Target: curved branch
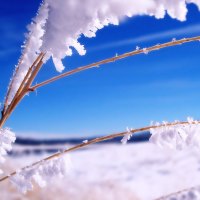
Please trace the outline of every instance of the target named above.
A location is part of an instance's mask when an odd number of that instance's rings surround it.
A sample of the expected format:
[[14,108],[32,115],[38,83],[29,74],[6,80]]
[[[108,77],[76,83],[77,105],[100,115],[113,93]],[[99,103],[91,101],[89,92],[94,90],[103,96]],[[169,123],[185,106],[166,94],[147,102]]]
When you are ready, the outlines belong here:
[[[91,140],[86,143],[82,143],[65,150],[61,152],[59,152],[43,159],[30,165],[23,168],[19,171],[25,170],[32,167],[40,164],[46,161],[50,160],[54,158],[59,157],[65,154],[88,146],[94,144],[119,137],[121,137],[127,134],[127,131],[123,132],[122,132],[109,135],[101,137],[94,139]],[[175,122],[166,124],[162,124],[158,126],[155,125],[143,127],[141,128],[131,130],[129,131],[133,134],[137,132],[147,131],[148,130],[152,128],[158,128],[166,126],[170,126],[179,125],[189,124],[189,122],[187,121],[183,122]],[[13,175],[17,174],[17,171],[16,171],[6,176],[1,178],[0,181],[0,182],[4,181],[10,177],[15,176]],[[196,121],[194,122],[190,122],[190,124],[193,124],[200,123],[200,121]]]
[[46,85],[63,78],[76,73],[89,69],[94,67],[98,67],[101,65],[106,64],[122,59],[132,56],[144,53],[146,54],[149,52],[161,49],[186,43],[190,42],[199,41],[200,41],[200,36],[196,36],[198,37],[185,38],[178,40],[173,40],[169,42],[161,44],[160,44],[146,48],[140,49],[126,53],[103,60],[97,62],[84,66],[80,67],[70,71],[66,72],[62,74],[49,79],[45,81],[35,85],[29,88],[30,91],[34,91],[36,89]]

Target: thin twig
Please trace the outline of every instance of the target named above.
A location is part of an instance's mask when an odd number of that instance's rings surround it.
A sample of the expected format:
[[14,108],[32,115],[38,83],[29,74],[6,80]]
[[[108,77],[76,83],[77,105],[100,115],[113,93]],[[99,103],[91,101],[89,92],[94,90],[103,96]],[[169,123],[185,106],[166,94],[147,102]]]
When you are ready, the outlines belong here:
[[[121,137],[127,134],[127,131],[123,132],[122,132],[109,135],[101,137],[94,139],[91,140],[86,143],[82,143],[70,148],[65,150],[61,152],[59,152],[41,160],[30,165],[22,168],[20,171],[22,171],[32,167],[40,164],[44,162],[52,159],[55,158],[59,157],[65,154],[73,151],[78,150],[84,147],[86,147],[93,144],[99,143],[104,141],[113,139],[119,137]],[[162,124],[158,126],[153,125],[151,126],[144,127],[136,129],[131,130],[129,131],[133,134],[137,132],[147,131],[148,130],[152,128],[158,128],[166,126],[170,126],[179,125],[189,124],[190,123],[186,121],[184,122],[175,122],[166,124]],[[17,174],[17,171],[13,172],[11,174],[1,178],[0,181],[1,182]],[[200,121],[194,121],[196,122],[192,122],[192,124],[200,123]]]
[[146,53],[164,48],[178,45],[186,43],[200,40],[200,36],[196,36],[198,37],[186,38],[178,40],[173,40],[169,42],[161,44],[156,45],[151,47],[146,48],[133,51],[120,55],[113,57],[97,62],[84,66],[80,67],[70,71],[64,73],[60,75],[56,76],[41,83],[35,85],[30,88],[30,91],[33,91],[38,88],[51,83],[60,79],[76,73],[89,69],[95,67],[112,62],[122,59],[132,56],[144,53]]
[[[17,92],[19,94],[24,88],[26,82],[28,82],[29,78],[31,75],[34,69],[38,64],[43,57],[43,53],[40,53],[32,65],[29,69],[23,81],[22,82],[20,87]],[[28,88],[30,86],[29,84]]]

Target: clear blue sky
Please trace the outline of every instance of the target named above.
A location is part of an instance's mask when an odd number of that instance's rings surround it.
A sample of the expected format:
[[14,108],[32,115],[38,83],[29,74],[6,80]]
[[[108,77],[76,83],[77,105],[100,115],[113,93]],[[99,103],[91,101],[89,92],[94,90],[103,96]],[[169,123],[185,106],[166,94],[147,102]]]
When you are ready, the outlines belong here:
[[[40,89],[26,97],[17,108],[9,120],[6,125],[12,128],[17,134],[29,135],[35,133],[42,135],[49,134],[84,135],[101,135],[119,131],[125,130],[126,126],[133,127],[140,127],[149,124],[151,120],[158,121],[167,120],[169,121],[177,119],[182,120],[188,116],[192,116],[199,120],[200,116],[200,46],[199,42],[165,49],[145,55],[140,55],[123,60],[71,76]],[[175,37],[177,39],[185,37],[200,35],[200,13],[195,6],[190,5],[187,22],[180,22],[167,17],[161,20],[157,20],[152,17],[145,17],[143,16],[125,20],[120,26],[110,26],[99,31],[96,38],[90,39],[81,38],[81,42],[86,45],[87,51],[86,56],[80,56],[75,53],[72,57],[67,58],[64,62],[67,70],[112,56],[118,54],[133,50],[136,46],[145,47],[170,40]],[[1,38],[0,47],[0,92],[1,102],[6,91],[9,80],[15,65],[20,55],[21,49],[20,47],[23,43],[27,25],[36,12],[39,4],[39,0],[30,1],[20,0],[9,0],[1,2],[0,9],[0,34]],[[39,82],[57,74],[50,60],[43,68],[36,81]]]

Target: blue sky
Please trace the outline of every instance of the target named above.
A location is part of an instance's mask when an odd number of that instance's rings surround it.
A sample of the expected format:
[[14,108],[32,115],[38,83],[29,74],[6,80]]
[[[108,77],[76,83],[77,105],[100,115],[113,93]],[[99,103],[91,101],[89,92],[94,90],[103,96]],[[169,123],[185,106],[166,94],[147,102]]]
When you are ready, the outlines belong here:
[[[29,95],[22,101],[6,124],[19,134],[28,135],[36,134],[43,135],[53,134],[80,135],[103,135],[124,130],[128,126],[133,128],[148,125],[152,120],[156,121],[160,121],[164,120],[171,121],[176,119],[183,120],[188,116],[192,116],[196,119],[200,119],[200,62],[199,58],[200,44],[196,42],[166,49],[150,53],[147,55],[140,55],[103,66],[97,69],[93,69],[71,76],[40,89],[36,92]],[[155,18],[142,16],[124,20],[119,26],[109,26],[97,32],[97,37],[91,39],[81,38],[80,40],[85,46],[88,53],[84,56],[79,56],[75,51],[73,56],[65,59],[64,63],[67,71],[83,65],[113,56],[117,53],[120,54],[129,51],[134,50],[136,46],[145,47],[159,43],[165,42],[175,38],[179,39],[185,37],[196,36],[200,34],[200,13],[195,6],[190,5],[187,21],[181,22],[171,19],[167,15],[165,19],[157,20]],[[6,92],[10,77],[20,55],[26,29],[26,25],[30,23],[31,19],[35,14],[39,5],[40,1],[29,1],[21,0],[19,5],[19,0],[8,0],[1,3],[0,23],[1,21],[0,32],[1,39],[0,48],[0,91],[1,103]],[[58,74],[50,60],[43,68],[35,81],[39,82]]]

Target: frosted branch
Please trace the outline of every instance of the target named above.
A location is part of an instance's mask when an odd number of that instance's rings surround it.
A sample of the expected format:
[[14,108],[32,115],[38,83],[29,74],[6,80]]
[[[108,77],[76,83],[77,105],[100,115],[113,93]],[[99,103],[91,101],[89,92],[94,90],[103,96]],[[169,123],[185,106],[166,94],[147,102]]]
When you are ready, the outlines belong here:
[[[29,166],[27,166],[21,169],[21,171],[26,170],[35,166],[37,166],[41,164],[43,164],[44,161],[48,161],[62,156],[69,153],[70,152],[86,147],[90,145],[98,143],[104,141],[114,139],[112,138],[122,137],[126,136],[126,140],[127,138],[127,131],[123,132],[122,132],[109,135],[97,138],[92,140],[88,140],[87,142],[82,143],[58,153],[52,155],[48,157]],[[191,123],[191,121],[179,122],[176,121],[172,123],[163,123],[159,125],[153,125],[136,129],[130,130],[129,130],[128,134],[133,134],[139,132],[151,130],[154,130],[166,127],[175,127],[180,126],[178,127],[183,127],[188,126],[186,125],[197,127],[195,126],[200,124],[200,121],[194,121],[194,119]],[[0,182],[4,181],[9,178],[17,174],[17,172],[15,171],[9,175],[5,176],[0,179]],[[190,129],[190,131],[194,130],[192,129]],[[193,132],[190,133],[193,135]]]
[[131,51],[123,54],[102,60],[88,65],[82,66],[70,71],[64,73],[60,75],[54,77],[41,83],[35,85],[30,88],[30,91],[34,91],[36,89],[61,79],[74,74],[77,73],[90,69],[94,67],[96,68],[98,65],[98,67],[103,65],[123,59],[140,54],[146,54],[153,51],[160,49],[174,46],[186,43],[198,41],[199,43],[200,39],[200,35],[196,37],[188,38],[184,38],[179,40],[167,42],[168,43],[159,44],[146,48],[142,49],[138,48],[137,47],[135,51]]
[[45,32],[44,28],[48,17],[48,4],[44,3],[39,8],[37,16],[33,19],[31,24],[28,27],[28,34],[26,34],[26,40],[24,43],[23,48],[22,55],[17,66],[16,67],[14,71],[13,76],[10,82],[4,104],[4,108],[6,109],[7,107],[12,101],[29,69],[29,68],[33,63],[38,56],[40,52],[40,48],[41,48],[43,42],[42,39],[41,39]]

